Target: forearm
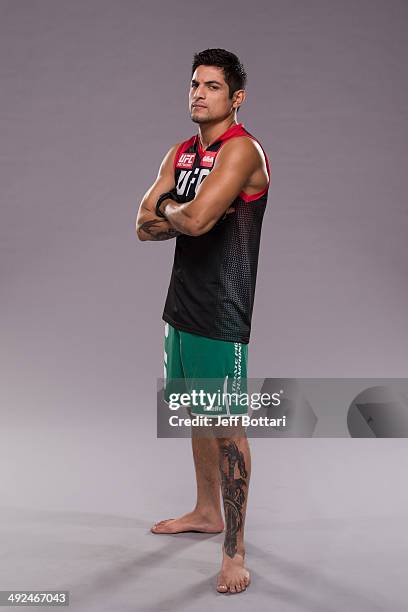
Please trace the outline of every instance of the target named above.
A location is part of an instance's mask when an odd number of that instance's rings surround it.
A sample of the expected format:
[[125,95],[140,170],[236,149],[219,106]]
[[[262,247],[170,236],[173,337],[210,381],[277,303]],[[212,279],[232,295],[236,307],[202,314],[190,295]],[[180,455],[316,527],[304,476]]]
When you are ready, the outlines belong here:
[[159,218],[156,216],[152,215],[141,220],[137,228],[137,233],[140,240],[145,241],[161,241],[170,239],[176,237],[181,233],[170,224],[166,219]]
[[183,204],[175,203],[173,200],[169,199],[164,201],[161,208],[164,212],[166,218],[172,228],[178,232],[192,236],[197,235],[200,228],[201,228],[200,221],[193,213],[192,208],[192,201]]
[[207,202],[204,206],[202,199],[197,196],[194,199],[184,204],[175,203],[170,199],[164,200],[160,208],[168,221],[174,229],[183,234],[191,236],[199,236],[210,231],[218,221],[225,218],[231,212],[235,212],[234,208],[230,206],[227,210],[221,209],[209,211],[211,203]]

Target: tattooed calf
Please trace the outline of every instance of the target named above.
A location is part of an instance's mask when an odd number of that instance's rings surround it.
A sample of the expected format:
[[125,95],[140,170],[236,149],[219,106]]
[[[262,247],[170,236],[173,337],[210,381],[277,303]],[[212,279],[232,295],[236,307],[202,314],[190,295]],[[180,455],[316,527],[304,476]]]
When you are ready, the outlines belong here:
[[[247,478],[247,472],[245,467],[244,456],[235,443],[231,441],[226,445],[222,446],[220,450],[220,466],[221,482],[223,497],[226,527],[224,548],[229,557],[233,558],[237,550],[237,533],[242,529],[243,523],[242,509],[245,501],[245,496],[244,487],[247,487],[247,482],[243,479]],[[241,478],[235,478],[235,466],[237,465]],[[223,468],[227,462],[226,471]]]

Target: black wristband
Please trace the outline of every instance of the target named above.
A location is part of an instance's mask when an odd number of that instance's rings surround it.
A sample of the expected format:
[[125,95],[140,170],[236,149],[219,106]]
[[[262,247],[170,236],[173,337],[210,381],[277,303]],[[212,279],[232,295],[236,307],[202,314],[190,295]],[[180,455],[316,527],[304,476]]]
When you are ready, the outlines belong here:
[[172,199],[172,200],[177,202],[177,197],[175,193],[171,191],[164,193],[163,193],[159,198],[156,204],[155,212],[158,217],[166,218],[164,214],[161,212],[160,207],[161,203],[166,199]]

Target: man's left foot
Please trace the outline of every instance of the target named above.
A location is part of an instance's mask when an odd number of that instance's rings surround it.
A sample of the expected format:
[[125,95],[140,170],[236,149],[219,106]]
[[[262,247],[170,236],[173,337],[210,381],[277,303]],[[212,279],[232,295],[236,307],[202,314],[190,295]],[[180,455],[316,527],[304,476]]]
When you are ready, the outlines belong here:
[[167,519],[155,524],[151,529],[151,532],[157,534],[174,534],[193,531],[194,532],[208,533],[210,534],[223,532],[224,524],[221,514],[203,515],[195,510],[180,517],[175,519]]
[[244,565],[244,554],[236,553],[233,558],[229,557],[223,549],[223,560],[221,570],[217,579],[217,591],[221,593],[238,593],[244,591],[250,583],[250,576],[249,572]]

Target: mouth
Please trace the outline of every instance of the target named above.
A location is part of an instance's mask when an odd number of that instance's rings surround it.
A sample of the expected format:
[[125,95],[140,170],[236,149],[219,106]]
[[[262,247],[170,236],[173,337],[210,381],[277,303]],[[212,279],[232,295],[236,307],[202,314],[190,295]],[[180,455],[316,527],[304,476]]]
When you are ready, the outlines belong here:
[[206,106],[198,104],[194,104],[193,103],[192,108],[207,108]]

